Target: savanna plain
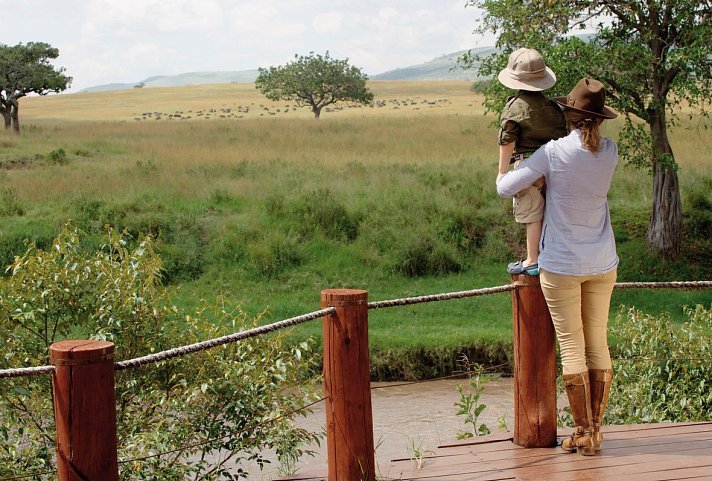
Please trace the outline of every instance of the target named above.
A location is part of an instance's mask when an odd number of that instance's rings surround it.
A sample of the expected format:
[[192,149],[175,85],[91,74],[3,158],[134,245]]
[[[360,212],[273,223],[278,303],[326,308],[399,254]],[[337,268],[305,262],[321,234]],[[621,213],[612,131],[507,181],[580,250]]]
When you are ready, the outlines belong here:
[[[5,266],[25,250],[26,239],[45,249],[68,222],[84,231],[88,249],[109,224],[138,240],[147,234],[155,237],[164,266],[164,284],[173,291],[176,303],[190,308],[207,301],[237,305],[264,324],[319,309],[319,291],[329,288],[367,289],[371,301],[505,285],[511,281],[504,266],[523,255],[524,231],[512,220],[510,202],[497,196],[494,186],[497,154],[495,113],[485,115],[482,96],[472,91],[470,82],[369,82],[376,96],[374,106],[340,105],[323,111],[320,121],[290,102],[269,102],[248,83],[157,89],[144,89],[25,98],[21,102],[22,134],[0,133],[0,259]],[[710,120],[684,114],[670,133],[677,163],[685,218],[683,252],[677,260],[661,260],[646,251],[644,239],[651,207],[651,175],[620,162],[609,199],[620,259],[618,281],[712,280],[712,141]],[[371,311],[369,327],[373,379],[412,379],[452,374],[464,353],[472,361],[507,366],[511,349],[511,295],[496,295]],[[712,304],[711,291],[615,290],[610,319],[617,323],[618,306],[632,306],[652,314],[668,313],[675,322],[684,321],[683,305]],[[322,332],[319,320],[296,327],[290,335],[295,341]],[[606,124],[604,134],[616,140],[621,122]]]

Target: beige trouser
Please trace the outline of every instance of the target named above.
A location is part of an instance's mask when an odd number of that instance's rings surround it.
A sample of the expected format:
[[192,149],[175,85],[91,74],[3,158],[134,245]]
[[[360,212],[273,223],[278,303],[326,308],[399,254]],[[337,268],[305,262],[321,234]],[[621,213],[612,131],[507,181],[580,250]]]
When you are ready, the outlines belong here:
[[574,374],[593,369],[610,369],[612,365],[607,340],[607,327],[611,295],[616,279],[617,272],[615,269],[607,273],[588,276],[569,276],[556,274],[540,270],[540,284],[550,312],[559,343],[564,374]]

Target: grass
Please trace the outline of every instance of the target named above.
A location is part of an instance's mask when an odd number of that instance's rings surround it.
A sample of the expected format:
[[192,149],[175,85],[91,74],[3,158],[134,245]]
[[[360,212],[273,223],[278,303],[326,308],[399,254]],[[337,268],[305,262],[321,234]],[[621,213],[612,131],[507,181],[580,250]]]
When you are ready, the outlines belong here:
[[[503,265],[522,254],[524,234],[513,222],[508,202],[498,198],[493,187],[497,148],[491,115],[484,117],[480,97],[470,91],[468,82],[372,82],[379,107],[341,108],[314,120],[308,110],[267,101],[247,84],[135,90],[22,99],[20,114],[25,128],[21,136],[0,133],[0,259],[7,265],[29,239],[46,247],[68,218],[94,237],[108,223],[135,235],[150,234],[158,237],[168,286],[176,291],[176,301],[186,307],[221,298],[240,303],[247,312],[272,322],[317,309],[322,288],[363,288],[372,301],[509,284]],[[507,362],[511,341],[511,301],[508,294],[373,311],[369,314],[373,372],[379,379],[432,376],[453,371],[459,354],[489,365]],[[699,133],[707,126],[684,122],[670,133],[679,169],[686,220],[685,253],[675,262],[649,258],[643,243],[650,207],[651,179],[646,173],[620,165],[611,190],[610,203],[621,260],[619,281],[709,279],[712,262],[712,179],[709,159],[697,154],[712,150],[712,139]],[[612,317],[618,304],[633,305],[651,314],[666,311],[681,322],[683,304],[712,304],[711,291],[625,291],[614,292]],[[320,334],[320,323],[312,322],[295,329],[295,338]],[[615,138],[619,123],[606,124],[606,134]]]

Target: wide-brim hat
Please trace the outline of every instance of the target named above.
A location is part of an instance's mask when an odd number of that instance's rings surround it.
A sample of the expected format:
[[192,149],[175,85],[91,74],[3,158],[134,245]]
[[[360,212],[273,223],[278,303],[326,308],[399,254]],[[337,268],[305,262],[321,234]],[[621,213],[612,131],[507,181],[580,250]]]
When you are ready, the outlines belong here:
[[528,48],[520,48],[510,54],[507,67],[502,70],[498,75],[498,80],[507,87],[517,90],[541,91],[552,87],[556,82],[556,77],[554,73],[550,68],[546,66],[543,59],[537,50]]
[[596,80],[588,78],[582,78],[566,97],[559,97],[552,99],[557,103],[566,109],[590,115],[595,118],[612,119],[618,116],[616,112],[605,105],[606,93],[605,89],[602,83]]

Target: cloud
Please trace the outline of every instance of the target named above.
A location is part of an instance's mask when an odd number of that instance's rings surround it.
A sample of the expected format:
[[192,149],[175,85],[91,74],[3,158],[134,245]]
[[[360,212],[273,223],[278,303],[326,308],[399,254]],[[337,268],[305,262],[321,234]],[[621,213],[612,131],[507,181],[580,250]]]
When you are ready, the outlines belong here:
[[231,27],[236,29],[235,34],[240,37],[247,35],[255,35],[259,37],[284,38],[298,36],[306,31],[306,27],[303,21],[297,20],[293,20],[289,15],[285,15],[283,10],[266,2],[244,2],[233,7],[229,14]]
[[191,0],[174,0],[170,2],[163,0],[90,0],[88,8],[88,23],[93,24],[98,28],[121,25],[130,30],[146,32],[147,31],[167,32],[184,31],[188,32],[203,31],[217,28],[222,25],[224,13],[220,2],[216,0],[202,0],[198,2]]
[[342,22],[344,18],[343,14],[337,11],[331,11],[326,13],[317,15],[312,19],[312,24],[317,32],[324,34],[336,33],[340,31],[342,26]]

